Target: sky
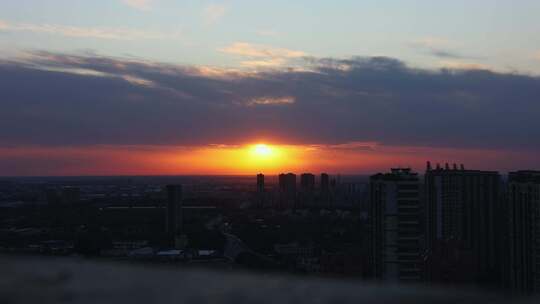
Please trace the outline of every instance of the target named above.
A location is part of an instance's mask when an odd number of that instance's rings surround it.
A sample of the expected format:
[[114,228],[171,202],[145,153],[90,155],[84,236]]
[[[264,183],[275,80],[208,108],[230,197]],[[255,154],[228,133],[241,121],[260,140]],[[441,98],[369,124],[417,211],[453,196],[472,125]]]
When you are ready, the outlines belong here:
[[[61,0],[21,0],[2,2],[0,20],[0,175],[234,174],[277,173],[284,171],[304,171],[344,173],[371,173],[398,166],[423,170],[426,161],[464,163],[467,167],[505,171],[540,168],[540,72],[540,1],[429,1],[425,0],[363,1],[275,1]],[[270,155],[257,154],[255,145],[265,143],[270,149]]]

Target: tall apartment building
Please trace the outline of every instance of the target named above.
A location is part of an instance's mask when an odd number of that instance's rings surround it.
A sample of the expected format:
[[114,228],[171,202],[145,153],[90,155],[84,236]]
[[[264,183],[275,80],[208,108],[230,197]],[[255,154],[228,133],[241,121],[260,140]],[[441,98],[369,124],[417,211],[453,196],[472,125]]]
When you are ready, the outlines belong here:
[[264,174],[257,174],[256,178],[257,182],[257,191],[258,193],[262,193],[265,192],[265,178]]
[[300,204],[304,207],[310,206],[314,203],[315,195],[315,175],[310,173],[303,173],[300,177],[300,188],[299,195],[298,199]]
[[182,185],[166,185],[167,196],[166,217],[166,232],[169,242],[169,244],[176,247],[178,242],[178,238],[182,235]]
[[422,227],[422,211],[419,193],[419,179],[417,173],[413,173],[410,169],[391,169],[391,173],[380,173],[370,177],[370,199],[369,208],[370,238],[370,258],[371,272],[375,278],[386,281],[417,282],[421,280],[421,256],[423,244]]
[[328,193],[329,191],[330,182],[330,178],[328,174],[326,173],[321,173],[320,178],[320,192],[323,193]]
[[[465,256],[470,256],[472,261],[469,266],[473,269],[463,275],[477,283],[485,283],[489,285],[497,284],[501,276],[501,267],[502,257],[499,250],[498,239],[502,227],[497,225],[501,221],[500,200],[500,175],[496,172],[491,171],[465,170],[462,164],[459,168],[454,164],[451,169],[447,163],[443,169],[438,165],[433,169],[428,161],[425,179],[426,241],[428,259],[437,259],[432,255],[436,252],[441,252],[441,248],[451,248],[459,251]],[[428,273],[428,279],[438,281],[446,278],[435,278]],[[435,264],[426,268],[433,270],[439,266]],[[460,278],[449,279],[459,281]],[[449,253],[441,253],[445,256]]]
[[303,173],[302,175],[301,173],[300,182],[301,190],[304,192],[313,192],[315,187],[315,175],[314,175],[310,173]]
[[511,288],[515,293],[528,294],[536,293],[540,292],[540,171],[518,171],[509,173],[508,186],[508,205],[510,220],[509,231],[510,229],[510,256],[509,275],[508,282]]
[[256,175],[256,203],[258,207],[263,207],[265,204],[266,193],[265,192],[265,178],[264,174],[261,173]]
[[295,173],[289,173],[285,174],[283,173],[278,176],[279,181],[280,199],[280,207],[285,208],[294,207],[296,203],[297,187],[297,181]]

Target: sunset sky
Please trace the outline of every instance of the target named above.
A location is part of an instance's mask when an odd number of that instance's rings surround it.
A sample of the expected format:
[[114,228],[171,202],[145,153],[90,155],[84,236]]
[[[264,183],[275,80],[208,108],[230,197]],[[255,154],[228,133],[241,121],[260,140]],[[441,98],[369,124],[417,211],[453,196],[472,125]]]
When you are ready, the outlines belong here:
[[54,0],[1,1],[0,11],[0,175],[244,174],[312,171],[364,175],[396,166],[409,166],[422,171],[426,161],[460,163],[470,168],[501,170],[540,169],[540,1],[463,1],[393,0],[383,1],[292,1]]

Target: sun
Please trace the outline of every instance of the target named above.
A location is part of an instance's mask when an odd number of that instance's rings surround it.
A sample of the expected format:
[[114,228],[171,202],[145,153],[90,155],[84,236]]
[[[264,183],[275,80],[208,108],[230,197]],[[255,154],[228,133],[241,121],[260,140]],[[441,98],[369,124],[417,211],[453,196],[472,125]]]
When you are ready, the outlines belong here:
[[268,173],[271,172],[275,173],[284,170],[283,168],[291,169],[291,164],[298,164],[297,151],[287,146],[281,145],[268,144],[263,142],[258,142],[244,146],[242,157],[238,160],[244,167],[252,172],[264,172]]
[[265,144],[257,144],[252,147],[252,153],[257,156],[262,157],[267,157],[272,155],[273,153],[273,149],[269,146]]

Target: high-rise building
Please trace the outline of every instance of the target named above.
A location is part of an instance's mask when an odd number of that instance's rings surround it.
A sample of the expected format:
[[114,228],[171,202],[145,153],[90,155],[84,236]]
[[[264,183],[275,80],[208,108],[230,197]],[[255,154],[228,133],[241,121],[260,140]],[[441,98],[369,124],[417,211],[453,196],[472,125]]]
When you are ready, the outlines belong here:
[[540,171],[518,171],[509,173],[508,186],[508,208],[510,220],[509,230],[510,256],[509,275],[508,282],[512,290],[517,293],[525,294],[540,293]]
[[326,173],[321,173],[320,178],[319,202],[319,203],[323,205],[326,205],[330,204],[331,200],[330,181],[330,176]]
[[292,173],[283,174],[283,173],[279,175],[279,183],[280,195],[281,207],[290,207],[294,206],[296,202],[297,186],[296,175]]
[[328,193],[329,189],[330,179],[328,174],[326,173],[322,173],[320,177],[320,187],[321,193]]
[[315,175],[314,175],[310,173],[305,173],[301,174],[301,182],[300,180],[301,190],[304,192],[312,192],[314,191],[315,183]]
[[264,207],[265,203],[266,194],[265,191],[265,178],[263,174],[258,174],[256,177],[257,182],[256,187],[257,187],[256,194],[256,204],[260,207]]
[[262,174],[258,174],[257,177],[257,192],[259,193],[263,193],[265,190],[265,176]]
[[279,192],[281,193],[285,191],[286,185],[286,174],[284,173],[282,173],[278,175],[278,184]]
[[172,246],[174,244],[176,239],[182,234],[182,185],[166,185],[167,197],[166,220],[166,233]]
[[297,183],[296,179],[296,175],[293,173],[288,173],[286,174],[280,174],[279,177],[279,186],[281,191],[283,192],[292,193],[296,194],[296,183]]
[[422,211],[419,192],[419,179],[417,173],[413,173],[410,169],[392,169],[390,173],[380,173],[370,177],[370,199],[368,215],[370,231],[370,260],[371,272],[375,278],[386,281],[417,282],[422,280],[421,272],[422,234]]
[[302,173],[300,179],[300,186],[299,201],[303,206],[307,206],[312,204],[314,201],[315,179],[315,175],[314,175],[310,173]]
[[[497,250],[497,235],[500,230],[497,224],[500,215],[500,177],[498,173],[493,171],[465,170],[462,164],[459,168],[455,163],[451,169],[447,163],[443,169],[439,164],[434,170],[428,161],[425,176],[426,216],[426,240],[427,246],[426,257],[429,261],[431,253],[441,252],[440,248],[449,248],[459,244],[460,250],[466,255],[471,256],[474,263],[469,273],[464,273],[463,276],[473,277],[475,282],[490,285],[497,284],[501,276],[500,269],[501,256]],[[428,272],[427,277],[437,282],[438,278],[433,277]],[[444,244],[449,242],[455,245],[449,246]]]

